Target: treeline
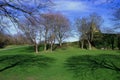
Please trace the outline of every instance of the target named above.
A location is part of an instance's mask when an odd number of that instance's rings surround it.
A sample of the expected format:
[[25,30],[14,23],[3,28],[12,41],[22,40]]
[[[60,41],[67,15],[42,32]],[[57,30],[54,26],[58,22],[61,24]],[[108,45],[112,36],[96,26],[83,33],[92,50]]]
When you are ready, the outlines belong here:
[[105,33],[107,34],[103,33],[105,34],[99,34],[95,39],[96,46],[95,47],[103,49],[110,49],[114,50],[115,49],[119,49],[120,51],[120,35],[118,34],[111,34]]
[[3,48],[7,46],[8,45],[19,45],[30,44],[32,43],[28,40],[27,39],[23,34],[18,34],[14,35],[8,34],[1,32],[0,33],[0,48]]
[[[94,35],[94,38],[92,43],[90,44],[92,44],[92,48],[100,49],[105,50],[110,50],[108,49],[115,50],[120,50],[120,35],[118,34],[113,34],[109,33],[111,34],[105,33],[96,32]],[[88,45],[87,47],[88,43],[86,42],[85,42],[84,47],[85,49],[89,49]],[[81,45],[80,46],[81,48]]]
[[[70,37],[76,34],[71,33],[71,25],[68,19],[63,15],[59,13],[48,13],[44,14],[35,16],[26,16],[22,19],[18,20],[18,26],[17,28],[19,32],[17,34],[13,35],[7,34],[5,30],[7,29],[5,28],[1,29],[0,38],[0,48],[4,48],[7,45],[13,45],[13,44],[17,45],[21,45],[26,44],[33,45],[34,47],[35,52],[38,53],[39,49],[40,46],[42,45],[44,51],[48,50],[52,51],[57,47],[62,47],[62,43]],[[78,18],[76,19],[74,24],[77,29],[77,31],[79,39],[79,45],[81,49],[88,49],[90,50],[94,48],[101,49],[112,49],[112,50],[116,49],[120,49],[120,35],[118,34],[109,34],[109,32],[107,33],[106,34],[101,32],[100,27],[101,26],[103,22],[102,17],[94,13],[84,18]],[[55,44],[57,43],[58,45]]]

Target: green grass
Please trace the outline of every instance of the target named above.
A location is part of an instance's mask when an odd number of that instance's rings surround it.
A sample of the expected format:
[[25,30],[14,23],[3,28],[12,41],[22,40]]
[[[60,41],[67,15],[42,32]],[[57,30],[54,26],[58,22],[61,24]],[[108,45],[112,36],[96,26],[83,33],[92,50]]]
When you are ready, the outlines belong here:
[[[20,46],[22,47],[9,49],[4,50],[0,50],[0,80],[119,80],[120,76],[120,51],[104,50],[90,50],[92,51],[86,50],[82,50],[78,48],[76,48],[68,47],[68,49],[64,48],[58,49],[56,51],[50,52],[49,51],[45,52],[41,52],[37,55],[36,56],[31,46]],[[15,47],[17,47],[16,45]]]

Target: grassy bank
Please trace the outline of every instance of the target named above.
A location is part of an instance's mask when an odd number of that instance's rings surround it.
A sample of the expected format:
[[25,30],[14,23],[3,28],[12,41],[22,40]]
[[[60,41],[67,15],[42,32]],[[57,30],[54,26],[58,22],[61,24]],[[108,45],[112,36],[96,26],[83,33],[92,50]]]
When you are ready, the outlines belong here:
[[32,48],[33,47],[25,46],[24,47],[8,49],[9,50],[1,50],[0,53],[0,80],[119,80],[120,76],[120,53],[119,51],[101,50],[90,50],[92,51],[86,50],[82,50],[78,48],[74,48],[70,47],[67,49],[66,48],[62,49],[58,49],[52,53],[48,51],[46,52],[41,52],[37,55],[36,56],[34,52]]

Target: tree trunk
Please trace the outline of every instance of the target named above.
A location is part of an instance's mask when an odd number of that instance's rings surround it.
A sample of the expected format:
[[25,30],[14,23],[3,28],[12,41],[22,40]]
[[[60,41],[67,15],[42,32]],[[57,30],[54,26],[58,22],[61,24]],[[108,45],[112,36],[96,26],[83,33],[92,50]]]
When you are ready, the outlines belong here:
[[81,49],[83,49],[84,45],[84,40],[82,40],[81,43]]
[[38,44],[36,42],[35,47],[35,52],[38,53],[39,52],[38,49]]
[[60,39],[59,44],[60,48],[62,45],[62,41]]
[[79,39],[79,41],[78,45],[79,43],[78,47],[80,48],[81,47],[81,43],[82,43]]
[[62,45],[62,43],[60,43],[60,48]]
[[112,34],[111,43],[112,50],[114,50],[114,36]]
[[48,28],[46,26],[45,37],[44,47],[44,51],[48,50],[47,49],[47,40]]
[[47,45],[45,41],[44,46],[44,51],[48,50],[47,49]]
[[114,42],[112,42],[112,50],[114,50]]
[[53,50],[53,43],[51,43],[51,53]]
[[93,49],[92,48],[90,41],[88,39],[89,50]]

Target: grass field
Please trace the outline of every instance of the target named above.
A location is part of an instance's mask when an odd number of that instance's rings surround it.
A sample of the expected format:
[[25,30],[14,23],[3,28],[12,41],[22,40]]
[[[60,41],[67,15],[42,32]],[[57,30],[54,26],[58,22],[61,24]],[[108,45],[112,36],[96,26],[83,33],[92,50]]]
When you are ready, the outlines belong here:
[[68,49],[64,48],[65,49],[58,49],[52,53],[48,51],[49,52],[41,52],[37,55],[36,56],[32,48],[32,47],[27,46],[23,46],[23,47],[16,48],[12,47],[11,49],[1,50],[0,51],[0,80],[119,80],[120,78],[120,51],[104,50],[90,50],[92,51],[87,50],[83,50],[76,48],[69,47]]

